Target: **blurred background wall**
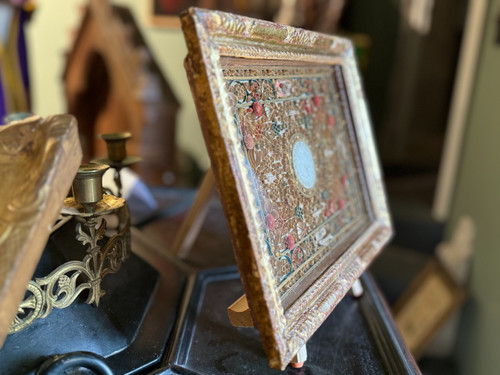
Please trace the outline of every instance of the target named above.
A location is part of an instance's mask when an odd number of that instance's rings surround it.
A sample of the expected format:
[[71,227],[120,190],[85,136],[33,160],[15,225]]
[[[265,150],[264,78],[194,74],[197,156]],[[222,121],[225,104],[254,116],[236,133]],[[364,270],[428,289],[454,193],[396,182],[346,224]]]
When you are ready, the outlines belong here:
[[[66,112],[66,102],[64,94],[63,73],[65,62],[64,54],[69,51],[73,42],[73,37],[80,24],[86,0],[49,1],[43,0],[37,3],[37,9],[26,29],[30,59],[30,76],[32,84],[32,90],[33,112],[42,115]],[[203,170],[209,167],[209,162],[183,64],[187,51],[181,29],[168,29],[154,28],[147,22],[145,1],[127,0],[116,0],[114,4],[126,6],[132,11],[152,52],[157,60],[180,103],[180,109],[177,122],[177,144],[193,156]]]
[[451,219],[447,227],[451,229],[462,215],[470,215],[475,223],[477,231],[472,269],[469,285],[469,300],[464,309],[456,356],[462,374],[496,374],[500,372],[500,301],[498,276],[500,263],[500,232],[498,226],[500,222],[500,98],[500,0],[491,0],[489,5],[485,22],[485,31],[482,39],[477,68],[468,116],[467,114],[464,140],[451,212]]

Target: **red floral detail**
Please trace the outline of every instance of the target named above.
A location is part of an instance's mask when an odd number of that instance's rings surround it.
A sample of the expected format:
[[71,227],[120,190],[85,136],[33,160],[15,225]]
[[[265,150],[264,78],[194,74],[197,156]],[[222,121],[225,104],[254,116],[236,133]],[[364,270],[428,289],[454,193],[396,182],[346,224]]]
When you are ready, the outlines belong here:
[[253,91],[257,90],[259,86],[257,82],[252,82],[252,84],[250,86],[250,90]]
[[269,230],[273,230],[275,227],[275,219],[273,215],[272,214],[268,214],[265,220],[266,221],[266,225]]
[[292,250],[295,246],[295,242],[294,237],[290,234],[288,235],[287,235],[285,239],[285,243],[287,248],[288,249]]
[[310,105],[308,101],[309,100],[303,100],[302,106],[309,115],[312,111]]
[[328,125],[329,127],[333,127],[335,124],[336,120],[334,116],[333,115],[329,115],[328,118]]
[[254,114],[258,117],[262,116],[263,110],[263,108],[259,101],[258,103],[257,101],[255,102],[254,102],[252,106]]
[[321,98],[317,95],[315,94],[313,97],[313,101],[315,105],[315,106],[319,106],[321,102]]
[[291,84],[289,82],[285,81],[276,81],[275,85],[277,96],[278,97],[282,97],[286,96],[290,94],[290,88]]
[[278,97],[284,97],[285,95],[285,93],[283,91],[282,83],[280,83],[279,81],[275,83],[276,92]]
[[337,202],[338,202],[338,206],[340,210],[343,210],[345,208],[345,204],[346,204],[345,200],[341,198],[339,198]]
[[328,217],[332,215],[334,215],[333,214],[335,210],[335,203],[333,199],[329,199],[326,206],[324,213],[324,216]]
[[247,149],[251,150],[252,149],[255,147],[255,143],[253,138],[250,134],[246,134],[244,137],[244,143]]
[[347,181],[348,181],[348,177],[347,174],[345,174],[341,176],[341,182],[344,187],[346,187]]
[[296,267],[303,263],[304,259],[304,253],[302,249],[298,246],[297,246],[294,251],[292,257],[293,267]]
[[253,131],[254,138],[258,141],[262,140],[263,139],[264,131],[264,127],[262,123],[257,123],[255,126],[254,133]]

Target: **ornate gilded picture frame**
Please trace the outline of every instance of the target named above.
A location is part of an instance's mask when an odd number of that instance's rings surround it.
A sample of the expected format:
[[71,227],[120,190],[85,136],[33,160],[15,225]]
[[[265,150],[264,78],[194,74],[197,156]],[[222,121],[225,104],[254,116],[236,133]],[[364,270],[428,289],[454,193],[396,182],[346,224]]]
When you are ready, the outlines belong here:
[[216,181],[230,230],[237,263],[254,322],[259,330],[271,367],[283,369],[323,322],[391,236],[392,229],[369,118],[352,45],[349,40],[225,13],[192,8],[180,17],[188,48],[188,55],[185,62]]

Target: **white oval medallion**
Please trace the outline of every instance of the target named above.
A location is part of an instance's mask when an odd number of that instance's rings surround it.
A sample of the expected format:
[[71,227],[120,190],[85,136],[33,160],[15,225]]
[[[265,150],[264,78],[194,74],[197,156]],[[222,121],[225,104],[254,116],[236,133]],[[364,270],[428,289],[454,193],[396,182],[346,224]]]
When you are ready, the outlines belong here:
[[311,151],[307,144],[299,140],[294,144],[292,153],[293,167],[298,180],[306,189],[310,189],[314,186],[316,177],[314,161]]

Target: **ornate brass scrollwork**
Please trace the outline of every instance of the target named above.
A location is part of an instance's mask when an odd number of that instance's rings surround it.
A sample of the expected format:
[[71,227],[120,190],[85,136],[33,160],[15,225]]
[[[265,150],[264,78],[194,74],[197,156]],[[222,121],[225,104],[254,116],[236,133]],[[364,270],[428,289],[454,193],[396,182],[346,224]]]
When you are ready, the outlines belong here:
[[18,308],[18,312],[9,330],[9,334],[17,332],[25,328],[37,319],[45,318],[54,308],[62,309],[72,304],[84,291],[89,291],[85,303],[98,306],[100,299],[105,293],[101,288],[101,280],[108,274],[117,272],[124,260],[128,257],[130,251],[129,208],[125,205],[116,211],[121,225],[118,233],[114,235],[101,247],[98,243],[104,238],[107,224],[104,216],[98,226],[97,216],[83,217],[75,216],[78,221],[75,229],[77,234],[76,238],[86,249],[86,255],[82,261],[70,261],[63,264],[46,276],[33,280],[28,284],[26,296]]

